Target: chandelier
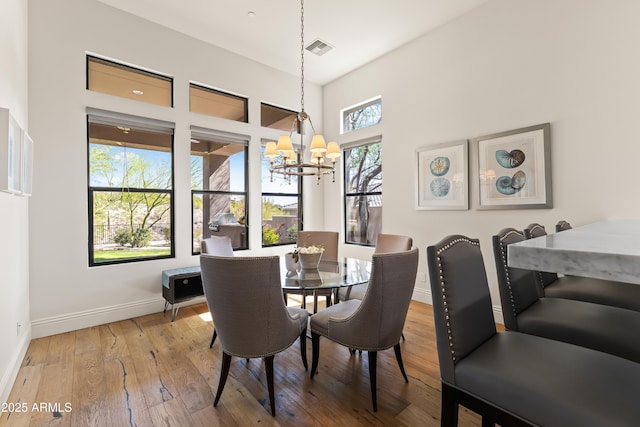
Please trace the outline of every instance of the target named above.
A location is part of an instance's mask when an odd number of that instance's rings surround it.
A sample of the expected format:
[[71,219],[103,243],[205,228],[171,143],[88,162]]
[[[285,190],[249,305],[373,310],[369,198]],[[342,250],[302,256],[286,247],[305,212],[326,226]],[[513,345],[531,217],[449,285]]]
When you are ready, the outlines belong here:
[[[278,174],[286,177],[290,180],[292,176],[316,176],[318,185],[322,175],[331,174],[333,183],[335,180],[335,167],[336,159],[341,156],[340,149],[337,143],[332,141],[327,144],[322,134],[316,134],[311,118],[306,112],[304,106],[304,0],[301,0],[301,104],[300,111],[293,120],[290,133],[279,137],[278,142],[272,141],[267,142],[265,149],[264,156],[269,158],[270,166],[271,182],[273,182],[273,175]],[[311,157],[308,162],[304,162],[304,146],[303,142],[304,130],[304,124],[307,120],[312,130],[312,138],[310,146]],[[298,149],[294,149],[291,137],[295,130],[299,130],[300,142]]]

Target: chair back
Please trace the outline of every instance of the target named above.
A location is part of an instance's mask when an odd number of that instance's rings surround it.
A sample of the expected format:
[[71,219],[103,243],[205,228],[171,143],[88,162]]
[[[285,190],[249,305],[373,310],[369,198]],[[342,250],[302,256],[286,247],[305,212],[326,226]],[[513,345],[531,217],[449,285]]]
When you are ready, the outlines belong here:
[[223,351],[230,355],[244,358],[265,357],[276,353],[286,348],[299,337],[300,331],[299,326],[286,309],[282,295],[280,272],[280,260],[278,256],[255,257],[222,257],[203,254],[200,258],[201,270],[204,292]]
[[560,220],[555,226],[556,232],[566,231],[567,230],[572,229],[572,227],[570,223],[564,220]]
[[[545,236],[547,235],[545,227],[541,225],[536,223],[532,223],[523,230],[525,238],[530,239]],[[543,289],[547,286],[554,282],[558,279],[558,275],[556,273],[548,272],[538,272],[538,277],[540,281],[540,285]]]
[[507,262],[507,257],[508,245],[514,243],[526,240],[523,233],[512,228],[505,228],[492,237],[495,262],[504,322],[506,329],[511,330],[518,331],[517,316],[528,307],[537,301],[540,297],[544,295],[538,279],[538,272],[529,270],[508,267]]
[[418,266],[418,248],[412,250],[394,253],[376,254],[372,255],[372,269],[367,291],[357,310],[348,318],[344,321],[329,321],[330,337],[338,342],[345,342],[357,349],[369,351],[380,351],[394,346],[399,343],[414,289]]
[[231,238],[228,236],[212,236],[202,240],[201,243],[201,253],[206,254],[220,256],[234,256],[233,248]]
[[407,251],[411,249],[412,245],[412,238],[407,236],[398,235],[390,234],[378,234],[376,245],[374,250],[374,254],[397,252]]
[[323,261],[338,261],[338,246],[339,234],[338,232],[324,231],[299,231],[297,237],[297,247],[303,247],[315,245],[323,247],[324,251],[322,257]]
[[480,246],[478,240],[459,235],[452,235],[427,248],[427,257],[432,295],[437,348],[442,381],[455,385],[454,367],[457,363],[483,343],[496,334],[496,330],[486,273]]

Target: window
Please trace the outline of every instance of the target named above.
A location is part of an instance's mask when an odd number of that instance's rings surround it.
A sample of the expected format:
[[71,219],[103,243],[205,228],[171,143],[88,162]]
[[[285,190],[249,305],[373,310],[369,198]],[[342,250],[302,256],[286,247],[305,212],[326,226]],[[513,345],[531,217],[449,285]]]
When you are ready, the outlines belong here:
[[361,129],[379,124],[382,118],[382,102],[380,97],[378,97],[358,105],[342,110],[342,133],[347,133],[356,130]]
[[280,130],[286,132],[291,132],[295,122],[295,127],[294,132],[298,132],[297,112],[289,110],[263,103],[261,103],[261,126],[264,127]]
[[190,112],[198,113],[245,123],[248,123],[248,100],[245,98],[195,84],[190,82],[189,88]]
[[87,55],[87,90],[94,91],[164,106],[172,107],[173,80],[169,77],[99,58]]
[[382,223],[382,175],[381,142],[379,136],[372,141],[361,142],[350,146],[344,150],[344,183],[345,229],[346,243],[360,244],[373,246],[381,229]]
[[89,249],[89,266],[174,257],[173,233],[173,124],[147,119],[96,110],[88,113]]
[[[274,173],[271,180],[269,159],[261,155],[262,163],[262,247],[296,243],[298,231],[301,227],[302,211],[302,185],[300,177],[285,177]],[[263,146],[261,154],[265,153]]]
[[191,177],[192,199],[192,254],[200,254],[200,240],[213,236],[230,236],[234,249],[248,249],[247,166],[249,137],[191,126]]

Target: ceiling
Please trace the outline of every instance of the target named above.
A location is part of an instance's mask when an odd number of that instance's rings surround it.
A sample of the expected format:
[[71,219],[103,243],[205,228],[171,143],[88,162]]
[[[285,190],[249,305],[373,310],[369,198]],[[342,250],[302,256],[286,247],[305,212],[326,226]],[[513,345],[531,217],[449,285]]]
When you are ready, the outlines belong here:
[[[304,5],[304,32],[305,46],[318,38],[335,48],[321,56],[317,56],[305,50],[305,79],[323,85],[448,22],[489,0],[307,0]],[[296,0],[119,0],[98,0],[103,3],[286,72],[300,76],[300,2]]]

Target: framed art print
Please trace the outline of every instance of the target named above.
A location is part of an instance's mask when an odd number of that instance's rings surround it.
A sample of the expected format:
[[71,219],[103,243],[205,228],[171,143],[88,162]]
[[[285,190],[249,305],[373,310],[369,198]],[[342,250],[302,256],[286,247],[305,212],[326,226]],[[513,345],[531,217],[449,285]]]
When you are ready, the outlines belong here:
[[417,210],[468,210],[468,140],[462,140],[453,142],[421,147],[416,150],[417,176],[415,187],[415,204]]
[[552,198],[550,152],[550,123],[543,124],[494,134],[476,138],[471,141],[477,151],[478,167],[478,182],[479,188],[478,209],[517,209],[552,208]]

